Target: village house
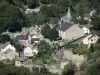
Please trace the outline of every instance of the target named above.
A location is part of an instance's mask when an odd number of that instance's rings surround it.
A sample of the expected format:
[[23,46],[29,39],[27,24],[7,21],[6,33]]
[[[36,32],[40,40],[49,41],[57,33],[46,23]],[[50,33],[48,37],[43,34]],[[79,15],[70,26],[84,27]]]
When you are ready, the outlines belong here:
[[65,40],[69,41],[77,39],[83,36],[84,36],[84,32],[83,29],[81,29],[78,25],[70,23],[65,22],[61,24],[61,28],[59,36],[60,35],[61,36],[63,40]]
[[77,66],[75,67],[80,68],[80,66],[85,60],[85,59],[84,55],[74,54],[73,53],[71,49],[62,49],[56,52],[56,59],[60,61],[61,63],[61,69],[63,69],[65,65],[71,62],[72,62]]
[[93,26],[89,24],[87,25],[78,25],[82,30],[83,28],[84,34],[90,34],[91,32],[90,33],[90,28]]
[[97,35],[89,34],[91,35],[89,35],[82,40],[82,41],[84,45],[88,45],[90,47],[91,44],[95,44],[99,38]]
[[36,47],[30,46],[26,46],[28,47],[24,48],[24,57],[35,57],[36,54],[37,56],[38,51]]
[[[84,20],[92,21],[90,19],[91,15],[92,17],[96,12],[96,10],[91,10],[93,11],[84,13]],[[78,15],[77,19],[81,19],[80,15],[79,17]]]
[[21,57],[16,57],[15,62],[15,66],[18,67],[22,67],[29,68],[32,72],[33,64],[32,60],[27,58]]
[[[0,56],[1,56],[3,57],[0,57],[0,61],[1,60],[8,59],[12,61],[14,59],[16,58],[14,57],[18,56],[18,53],[16,51],[15,47],[11,45],[11,44],[7,42],[8,43],[2,44],[0,44]],[[4,58],[5,59],[3,59],[3,58]]]
[[20,35],[16,38],[18,38],[19,42],[23,45],[27,46],[29,44],[29,40],[28,36],[24,35]]

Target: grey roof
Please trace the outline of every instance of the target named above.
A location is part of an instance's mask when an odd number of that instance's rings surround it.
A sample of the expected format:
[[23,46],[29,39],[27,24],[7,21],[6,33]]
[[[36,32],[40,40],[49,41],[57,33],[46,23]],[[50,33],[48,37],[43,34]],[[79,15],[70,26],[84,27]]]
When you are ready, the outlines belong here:
[[23,57],[17,57],[16,56],[15,61],[19,61],[23,62],[27,60],[27,58]]
[[61,61],[63,62],[67,62],[71,60],[69,59],[71,59],[72,55],[71,51],[67,51],[67,50],[62,49],[56,52],[56,58]]
[[56,58],[59,60],[63,61],[63,54],[64,56],[63,50],[60,50],[56,52]]
[[61,29],[63,31],[65,31],[70,28],[73,24],[72,23],[64,22],[63,24],[62,22]]
[[63,62],[68,62],[69,61],[66,57],[65,59],[64,57]]
[[81,28],[85,27],[89,29],[90,28],[94,25],[77,25]]
[[84,13],[84,17],[90,17],[90,13]]
[[8,49],[4,52],[2,53],[7,54],[10,52],[15,52],[9,48],[10,49]]
[[0,50],[5,48],[8,44],[11,44],[8,42],[4,44],[0,44]]
[[28,37],[24,35],[19,35],[18,38],[20,40],[28,40]]

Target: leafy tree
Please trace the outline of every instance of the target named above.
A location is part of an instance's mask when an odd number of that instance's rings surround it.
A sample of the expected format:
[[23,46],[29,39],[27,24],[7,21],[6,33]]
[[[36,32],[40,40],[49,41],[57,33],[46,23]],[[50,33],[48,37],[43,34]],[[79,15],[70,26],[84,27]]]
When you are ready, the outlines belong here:
[[57,40],[57,39],[59,36],[59,34],[57,30],[55,29],[51,29],[48,35],[48,38],[52,41],[53,40]]
[[[13,5],[7,4],[6,2],[2,2],[1,4],[0,2],[0,12],[1,10],[0,15],[0,32],[2,33],[4,31],[8,30],[12,32],[19,31],[21,31],[22,27],[29,25],[26,23],[26,19],[21,12],[18,7],[17,7]],[[12,11],[14,12],[11,12]]]
[[23,50],[24,46],[20,44],[20,42],[16,39],[11,39],[10,42],[16,49],[17,52],[19,52]]
[[55,18],[59,18],[60,17],[62,12],[62,8],[57,5],[53,4],[48,5],[50,6],[43,5],[40,9],[40,12],[45,15],[46,15],[51,18],[51,17]]
[[89,49],[90,52],[94,52],[95,50],[93,45],[92,43]]
[[0,67],[0,71],[0,75],[31,75],[31,72],[29,71],[30,70],[23,67],[16,67],[13,65],[7,65],[3,64],[3,66],[1,63],[0,66],[2,65],[2,67]]
[[59,0],[40,0],[40,3],[43,4],[54,4]]
[[38,4],[39,0],[27,0],[26,2],[28,6],[28,7],[32,9],[33,8],[35,8],[39,6],[39,2]]
[[86,54],[88,51],[87,46],[81,46],[79,47],[78,47],[74,49],[73,48],[73,53],[78,54],[82,55],[80,54]]
[[26,17],[30,25],[31,26],[33,26],[37,23],[35,22],[34,22],[37,15],[37,13],[33,12],[31,13],[26,14]]
[[40,13],[35,17],[35,18],[33,22],[37,25],[42,25],[48,22],[48,18],[47,15]]
[[80,18],[83,19],[84,19],[84,10],[82,4],[80,3],[78,7],[78,16],[82,17]]
[[93,54],[92,53],[92,57],[87,63],[88,66],[85,68],[86,74],[84,75],[100,75],[100,52],[98,51],[96,52]]
[[98,10],[96,11],[99,12],[100,12],[99,7],[100,9],[100,0],[87,0],[88,2],[89,8],[94,9]]
[[10,41],[10,39],[9,35],[3,34],[5,35],[1,35],[0,38],[0,43],[5,43]]
[[55,47],[52,46],[48,43],[44,41],[40,41],[39,45],[38,46],[39,54],[38,52],[37,59],[39,56],[39,60],[41,60],[41,62],[46,63],[47,63],[47,60],[50,59],[51,55],[52,57],[53,52],[55,52]]
[[62,9],[63,7],[63,11],[66,12],[68,8],[70,5],[70,4],[69,0],[59,0],[57,1],[58,7],[59,5]]
[[99,27],[100,23],[100,16],[95,14],[95,16],[94,14],[91,18],[91,24],[93,24],[93,25],[92,29],[99,30],[100,30],[100,25]]
[[43,25],[45,26],[41,29],[41,33],[44,37],[48,38],[49,33],[51,29],[49,25],[45,24],[47,25]]
[[70,63],[66,65],[65,66],[62,72],[62,75],[74,75],[75,71],[75,65],[72,63]]

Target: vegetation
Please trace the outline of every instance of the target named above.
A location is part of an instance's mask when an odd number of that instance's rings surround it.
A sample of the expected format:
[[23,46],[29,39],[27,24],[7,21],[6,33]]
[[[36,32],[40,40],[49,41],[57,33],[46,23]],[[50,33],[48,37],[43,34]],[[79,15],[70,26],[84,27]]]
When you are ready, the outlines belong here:
[[5,43],[10,41],[10,39],[9,35],[3,34],[4,35],[0,35],[0,43]]
[[45,63],[49,60],[48,59],[52,58],[52,56],[55,52],[55,47],[50,45],[50,44],[44,41],[41,41],[38,46],[39,52],[37,56],[37,60],[39,58],[40,61],[44,63]]
[[39,68],[41,69],[35,67],[31,69],[34,71],[30,71],[28,68],[20,67],[16,67],[13,65],[7,65],[1,62],[0,63],[0,75],[56,75],[58,74],[53,74],[48,71],[49,70],[44,67]]
[[62,70],[62,75],[74,75],[75,71],[75,65],[72,63],[68,63],[70,64],[65,65],[63,71]]
[[100,21],[100,16],[96,14],[92,16],[91,19],[92,22],[91,23],[93,24],[93,28],[92,29],[96,30],[100,30],[100,25],[99,27]]
[[44,26],[41,31],[41,34],[46,38],[50,39],[51,41],[56,40],[57,40],[58,36],[59,38],[59,33],[58,32],[55,28],[51,29],[52,28],[48,25],[44,25]]
[[77,44],[67,44],[63,47],[68,48],[76,48],[80,46]]
[[88,52],[87,46],[80,46],[78,47],[73,49],[73,53],[78,54],[80,55],[85,54]]
[[16,39],[11,39],[10,42],[16,49],[17,52],[19,52],[23,50],[24,46],[20,44],[20,42]]
[[12,65],[6,65],[2,63],[0,63],[0,75],[31,75],[31,72],[29,71],[30,70],[22,67],[16,67]]
[[[3,3],[0,3],[0,12],[1,10],[0,15],[0,33],[4,32],[4,31],[8,30],[12,32],[21,31],[22,27],[24,27],[28,25],[27,22],[26,18],[25,17],[19,9],[19,8],[13,5],[9,4],[5,2],[1,2]],[[11,12],[12,11],[14,12]]]

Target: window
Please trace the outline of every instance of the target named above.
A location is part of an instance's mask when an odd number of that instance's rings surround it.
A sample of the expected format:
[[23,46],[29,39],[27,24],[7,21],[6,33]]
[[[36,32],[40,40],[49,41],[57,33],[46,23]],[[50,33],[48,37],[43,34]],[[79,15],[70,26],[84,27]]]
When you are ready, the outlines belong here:
[[91,42],[93,42],[93,39],[91,39]]

